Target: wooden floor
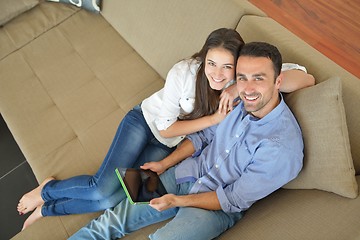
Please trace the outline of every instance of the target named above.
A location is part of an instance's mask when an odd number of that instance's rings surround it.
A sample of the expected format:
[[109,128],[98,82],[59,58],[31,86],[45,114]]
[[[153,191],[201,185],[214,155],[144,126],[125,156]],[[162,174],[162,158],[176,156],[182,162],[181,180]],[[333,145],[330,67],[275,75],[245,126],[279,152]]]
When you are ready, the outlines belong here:
[[253,4],[259,8],[272,18],[328,57],[359,78],[360,78],[360,0],[248,0]]

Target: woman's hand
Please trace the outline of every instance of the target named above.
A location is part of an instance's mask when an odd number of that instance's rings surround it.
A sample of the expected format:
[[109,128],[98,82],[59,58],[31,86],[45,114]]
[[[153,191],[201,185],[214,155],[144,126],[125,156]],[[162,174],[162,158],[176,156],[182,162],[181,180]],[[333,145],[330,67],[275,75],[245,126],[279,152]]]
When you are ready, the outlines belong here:
[[233,84],[233,85],[223,90],[223,91],[220,96],[219,108],[218,110],[221,114],[225,115],[229,112],[233,110],[233,106],[234,107],[240,102],[238,101],[234,102],[234,101],[239,95],[236,86],[236,84]]
[[159,175],[163,173],[166,169],[163,164],[162,164],[160,160],[159,162],[149,162],[145,163],[142,167],[141,165],[140,168],[146,170],[150,170],[157,173]]
[[214,114],[210,115],[211,121],[211,125],[215,125],[220,123],[223,119],[224,120],[227,115],[228,111],[227,113],[220,113],[219,109],[218,112],[217,110]]

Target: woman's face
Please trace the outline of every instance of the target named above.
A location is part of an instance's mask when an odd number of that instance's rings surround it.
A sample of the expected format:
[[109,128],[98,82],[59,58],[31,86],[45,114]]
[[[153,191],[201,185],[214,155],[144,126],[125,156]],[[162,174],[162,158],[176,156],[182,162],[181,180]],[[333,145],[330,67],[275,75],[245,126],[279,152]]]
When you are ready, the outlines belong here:
[[205,64],[205,74],[209,82],[209,84],[212,89],[219,90],[223,89],[224,85],[235,78],[235,62],[234,58],[230,52],[222,47],[217,48],[209,49],[206,56],[204,64]]

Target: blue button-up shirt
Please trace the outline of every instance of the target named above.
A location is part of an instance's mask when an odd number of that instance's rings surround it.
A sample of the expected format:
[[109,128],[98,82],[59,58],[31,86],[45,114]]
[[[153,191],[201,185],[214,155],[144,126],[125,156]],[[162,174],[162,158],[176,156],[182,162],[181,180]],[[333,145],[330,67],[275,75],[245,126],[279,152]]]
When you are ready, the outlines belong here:
[[300,128],[294,116],[281,97],[281,101],[279,105],[263,118],[259,119],[246,112],[242,103],[237,107],[218,125],[188,136],[195,148],[195,153],[177,166],[175,173],[177,183],[192,181],[194,184],[189,194],[202,192],[215,191],[220,202],[223,212],[238,212],[246,210],[255,202],[271,193],[296,177],[302,168],[303,154],[303,141]]

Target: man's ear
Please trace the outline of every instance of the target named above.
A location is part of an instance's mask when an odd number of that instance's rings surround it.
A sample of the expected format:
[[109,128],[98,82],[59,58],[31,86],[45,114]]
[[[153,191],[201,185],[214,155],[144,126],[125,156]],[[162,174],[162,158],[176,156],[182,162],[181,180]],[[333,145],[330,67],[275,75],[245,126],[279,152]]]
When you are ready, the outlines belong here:
[[279,76],[275,79],[275,85],[277,89],[280,89],[280,86],[282,82],[283,78],[283,73],[281,72]]

